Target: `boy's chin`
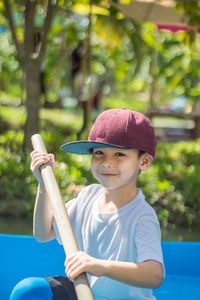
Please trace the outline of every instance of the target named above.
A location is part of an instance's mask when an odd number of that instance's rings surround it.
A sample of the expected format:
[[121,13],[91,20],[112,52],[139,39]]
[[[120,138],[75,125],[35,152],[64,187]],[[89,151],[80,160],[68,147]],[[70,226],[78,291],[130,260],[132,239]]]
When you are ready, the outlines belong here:
[[110,184],[105,182],[100,182],[100,183],[103,187],[104,188],[108,190],[115,190],[119,188],[120,188],[120,187],[114,184]]

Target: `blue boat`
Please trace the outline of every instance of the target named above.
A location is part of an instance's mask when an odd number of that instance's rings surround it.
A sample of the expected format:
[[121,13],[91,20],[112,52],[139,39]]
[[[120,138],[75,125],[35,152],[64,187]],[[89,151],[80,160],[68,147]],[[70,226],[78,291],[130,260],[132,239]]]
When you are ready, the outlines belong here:
[[[47,243],[38,243],[32,236],[14,235],[0,234],[0,300],[9,300],[10,293],[17,282],[27,277],[45,277],[59,275],[65,275],[64,270],[64,264],[65,254],[62,246],[58,244],[55,240]],[[200,300],[200,242],[162,242],[163,253],[166,271],[166,276],[164,281],[160,288],[153,291],[158,300]]]

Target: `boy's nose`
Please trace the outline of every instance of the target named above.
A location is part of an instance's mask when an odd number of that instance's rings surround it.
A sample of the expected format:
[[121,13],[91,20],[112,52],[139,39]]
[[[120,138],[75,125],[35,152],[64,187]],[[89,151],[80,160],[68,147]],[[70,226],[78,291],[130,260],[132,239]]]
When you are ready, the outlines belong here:
[[111,162],[103,162],[102,166],[103,164],[103,167],[107,168],[108,167],[112,167],[113,166]]
[[111,158],[109,157],[104,157],[103,162],[102,160],[102,165],[105,167],[112,167],[113,166],[113,162]]

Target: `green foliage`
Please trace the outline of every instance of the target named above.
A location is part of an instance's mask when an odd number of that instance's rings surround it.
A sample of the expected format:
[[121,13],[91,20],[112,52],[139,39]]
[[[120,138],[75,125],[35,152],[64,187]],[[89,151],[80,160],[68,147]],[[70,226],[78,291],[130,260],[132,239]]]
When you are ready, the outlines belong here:
[[[137,24],[125,18],[119,18],[118,12],[104,3],[106,14],[100,13],[93,14],[92,21],[91,51],[92,59],[92,73],[105,88],[106,92],[115,90],[128,93],[144,92],[148,95],[153,79],[156,83],[155,87],[157,92],[155,96],[158,105],[166,103],[173,98],[183,94],[187,96],[192,103],[199,100],[199,71],[200,51],[199,36],[193,37],[192,43],[190,38],[191,34],[181,32],[176,34],[159,32],[154,24],[149,22]],[[80,42],[84,42],[87,35],[88,21],[87,10],[89,6],[87,1],[83,0],[66,1],[62,0],[59,4],[48,37],[47,50],[43,66],[45,74],[46,94],[46,100],[50,102],[56,102],[63,87],[71,89],[70,73],[71,69],[71,54]],[[8,91],[12,94],[23,99],[23,84],[22,72],[16,56],[16,51],[11,40],[11,35],[4,15],[2,23],[5,30],[0,36],[0,73],[2,89]],[[190,18],[190,25],[199,26],[199,13],[197,9],[198,1],[192,0],[192,4],[186,1],[177,1],[177,10],[183,10]],[[24,5],[12,0],[11,3],[19,41],[23,43],[23,34],[22,30]],[[35,27],[38,32],[44,21],[46,1],[39,1],[35,17]],[[151,74],[151,66],[155,50],[157,54],[155,74]],[[102,4],[100,0],[94,2]],[[3,3],[0,8],[3,12]]]
[[13,95],[11,96],[19,97],[21,92],[20,87],[20,81],[22,77],[22,72],[21,72],[19,63],[17,59],[15,50],[14,46],[11,42],[10,32],[5,31],[4,33],[0,34],[0,71],[1,83],[0,90],[4,90],[8,91]]
[[199,163],[200,147],[200,140],[195,141],[185,142],[182,141],[172,144],[159,144],[157,150],[157,154],[152,166],[148,171],[141,175],[139,179],[145,194],[148,200],[155,208],[163,225],[168,225],[168,223],[184,226],[200,225],[200,204],[199,181],[199,177],[200,167]]
[[[142,189],[148,202],[154,207],[158,214],[162,227],[172,224],[191,227],[200,225],[200,205],[199,182],[200,164],[199,166],[200,144],[200,140],[187,142],[179,142],[171,144],[158,144],[157,150],[157,154],[151,167],[145,172],[140,175],[138,184]],[[23,216],[32,216],[37,184],[29,168],[30,159],[25,161],[21,150],[23,138],[23,131],[8,130],[4,134],[0,135],[0,175],[1,179],[0,184],[0,215]],[[90,156],[85,156],[73,155],[64,153],[59,149],[61,144],[65,142],[63,138],[63,133],[57,130],[41,132],[48,151],[55,154],[56,162],[55,174],[62,192],[64,202],[76,196],[79,191],[85,186],[95,182],[90,170]],[[67,136],[68,141],[77,139],[76,133],[72,133]]]
[[[9,130],[0,136],[0,179],[1,177],[0,186],[0,215],[23,216],[32,216],[37,186],[36,181],[30,170],[30,157],[26,161],[23,157],[22,149],[23,135],[23,131]],[[78,191],[91,182],[94,181],[91,174],[88,160],[79,156],[68,155],[59,150],[60,145],[63,143],[63,136],[57,132],[45,133],[43,131],[42,135],[49,152],[56,153],[56,163],[55,174],[64,196],[64,200],[67,201],[76,195]],[[72,134],[71,139],[75,136]]]
[[[163,104],[176,95],[184,94],[194,101],[199,100],[199,81],[200,43],[198,35],[191,44],[191,36],[186,33],[179,33],[174,35],[170,33],[159,33],[153,23],[135,24],[129,20],[123,19],[118,19],[116,10],[111,8],[110,15],[93,15],[91,46],[92,58],[92,71],[98,79],[103,79],[107,93],[114,90],[121,95],[125,93],[130,95],[131,103],[129,99],[125,102],[119,97],[106,97],[103,106],[107,108],[114,107],[126,107],[136,110],[143,111],[147,109],[148,102],[134,100],[136,92],[144,92],[146,100],[153,80],[156,81],[156,89]],[[198,180],[199,168],[198,164],[199,152],[199,141],[171,144],[159,144],[158,149],[158,154],[151,169],[140,176],[140,182],[149,201],[156,209],[162,224],[174,223],[184,225],[199,225],[200,203],[199,205]],[[17,131],[24,123],[25,117],[24,108],[18,108],[18,112],[1,107],[0,121],[12,123],[16,131],[12,130],[7,131],[0,135],[0,214],[9,214],[24,215],[32,213],[36,187],[36,183],[29,169],[29,161],[24,161],[21,149],[23,136],[23,131]],[[44,64],[47,99],[52,102],[58,99],[60,88],[70,86],[71,53],[80,42],[85,40],[88,26],[87,16],[74,11],[72,6],[78,4],[87,4],[85,0],[77,1],[69,1],[61,0],[48,37],[47,53]],[[43,135],[48,151],[56,154],[56,175],[66,200],[74,196],[81,187],[94,181],[89,170],[89,158],[63,154],[58,149],[63,142],[63,136],[67,137],[68,141],[76,139],[76,131],[80,126],[80,114],[78,120],[73,121],[73,127],[66,117],[64,129],[60,120],[65,118],[64,113],[59,114],[56,121],[50,117],[52,112],[45,110],[42,117]],[[16,98],[23,98],[22,73],[16,55],[16,51],[11,41],[11,34],[4,16],[0,21],[5,30],[0,36],[0,84],[1,92],[0,97],[3,102],[16,102]],[[184,9],[190,17],[190,25],[199,25],[199,12],[197,8],[197,1],[193,0],[192,4],[186,1],[178,1],[177,9]],[[15,14],[15,23],[19,41],[23,43],[23,33],[20,29],[23,25],[23,8],[22,4],[12,0],[12,9]],[[39,9],[36,14],[35,25],[39,31],[43,23],[44,13],[42,6],[47,1],[39,1]],[[153,79],[151,71],[152,58],[156,51],[157,57],[157,67]],[[0,4],[1,12],[4,4]],[[10,93],[9,100],[6,94]],[[95,0],[98,4],[100,0]]]
[[199,5],[199,1],[197,0],[184,1],[182,0],[176,0],[176,7],[177,11],[184,11],[185,14],[188,18],[189,19],[188,23],[191,27],[192,26],[196,27],[199,32],[200,30],[200,22]]
[[26,215],[32,213],[32,196],[35,189],[33,176],[30,174],[28,163],[23,162],[23,156],[21,155],[20,146],[22,143],[23,135],[22,131],[14,132],[16,131],[8,130],[4,135],[0,135],[0,196],[0,215]]

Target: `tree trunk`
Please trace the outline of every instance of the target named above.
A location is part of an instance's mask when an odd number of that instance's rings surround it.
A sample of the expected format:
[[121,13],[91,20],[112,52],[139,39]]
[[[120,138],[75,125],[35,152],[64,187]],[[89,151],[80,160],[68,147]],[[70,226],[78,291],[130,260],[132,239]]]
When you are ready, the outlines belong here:
[[39,121],[40,99],[41,92],[40,87],[40,65],[38,64],[33,60],[31,60],[25,65],[26,85],[27,96],[26,101],[26,106],[27,116],[25,125],[24,146],[23,144],[24,151],[26,151],[32,149],[31,138],[32,135],[39,132]]
[[156,49],[154,49],[152,56],[152,58],[150,68],[150,73],[151,83],[149,97],[149,108],[151,109],[155,107],[155,101],[156,85],[156,78],[155,78],[157,70],[157,67],[158,53]]
[[88,77],[90,78],[89,91],[89,95],[88,99],[83,99],[86,101],[84,102],[83,103],[83,109],[84,113],[83,115],[84,119],[83,121],[83,125],[79,133],[78,132],[78,137],[80,137],[82,133],[84,133],[85,130],[87,130],[89,121],[90,119],[91,106],[92,94],[92,87],[91,60],[91,44],[92,24],[92,1],[94,0],[89,0],[90,10],[88,17],[89,24],[88,22],[88,24],[87,37],[85,42],[86,46],[85,56],[83,60],[82,67],[83,71],[85,74],[85,78]]
[[25,155],[32,148],[31,141],[31,136],[39,131],[39,119],[40,97],[41,93],[40,76],[40,72],[42,63],[45,53],[47,41],[47,36],[51,26],[52,21],[57,4],[57,0],[47,0],[46,13],[44,19],[44,23],[40,30],[41,34],[41,38],[36,44],[35,36],[36,32],[35,27],[35,18],[38,1],[34,0],[28,0],[20,2],[21,8],[24,12],[24,26],[24,30],[23,44],[18,39],[16,31],[15,21],[13,18],[12,6],[9,0],[4,0],[5,12],[7,17],[11,32],[12,36],[17,52],[18,57],[26,78],[25,80],[26,96],[26,101],[27,117],[25,127],[24,141],[23,148]]
[[77,137],[79,139],[80,139],[82,134],[87,130],[89,121],[89,116],[91,109],[91,105],[90,107],[91,103],[89,98],[87,101],[83,101],[82,103],[83,113],[83,124],[81,130],[78,132]]

